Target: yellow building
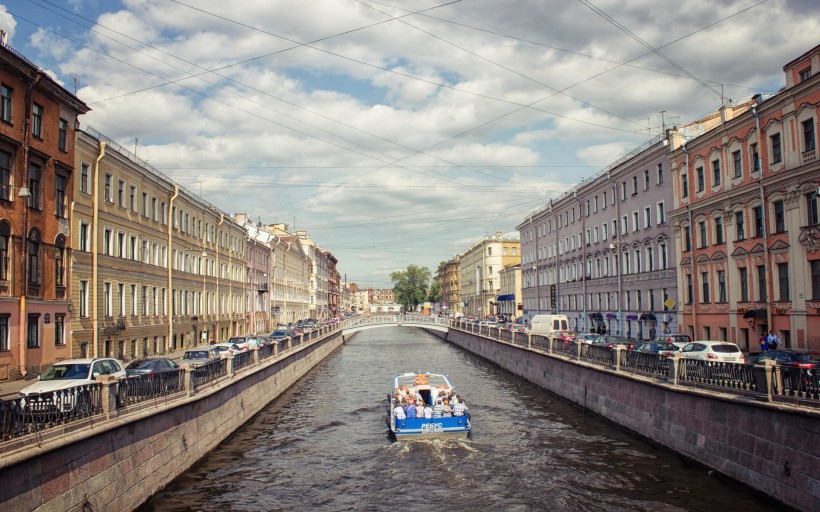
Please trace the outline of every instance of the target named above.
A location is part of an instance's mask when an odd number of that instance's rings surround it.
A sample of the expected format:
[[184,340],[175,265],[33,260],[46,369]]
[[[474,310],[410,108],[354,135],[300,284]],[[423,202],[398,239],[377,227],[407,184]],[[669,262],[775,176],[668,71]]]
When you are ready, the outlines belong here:
[[471,247],[462,254],[459,263],[461,290],[460,296],[464,313],[474,315],[480,318],[500,313],[495,304],[501,285],[499,272],[508,265],[520,264],[520,244],[518,232],[506,234],[499,232],[492,236],[486,236]]

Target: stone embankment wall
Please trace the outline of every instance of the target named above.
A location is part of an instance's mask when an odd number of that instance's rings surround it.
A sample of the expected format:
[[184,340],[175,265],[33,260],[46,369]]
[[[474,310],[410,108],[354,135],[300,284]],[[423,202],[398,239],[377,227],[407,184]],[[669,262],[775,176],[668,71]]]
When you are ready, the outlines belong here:
[[546,354],[534,352],[521,347],[451,329],[447,340],[528,380],[541,387],[740,482],[798,510],[820,511],[820,412],[815,408],[757,402],[748,398],[681,387],[632,376]]
[[342,344],[342,333],[338,332],[270,362],[266,361],[255,371],[247,371],[204,387],[190,397],[181,396],[125,410],[115,419],[89,421],[71,431],[62,431],[37,439],[21,439],[15,449],[2,451],[0,465],[0,508],[5,512],[28,511],[128,511],[136,508],[184,472]]

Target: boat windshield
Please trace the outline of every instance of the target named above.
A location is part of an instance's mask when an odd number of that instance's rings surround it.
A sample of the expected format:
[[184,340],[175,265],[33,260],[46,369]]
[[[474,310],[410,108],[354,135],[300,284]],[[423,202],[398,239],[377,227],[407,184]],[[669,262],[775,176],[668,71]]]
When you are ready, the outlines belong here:
[[[443,375],[431,374],[418,374],[418,378],[424,375],[427,379],[418,379],[421,381],[425,380],[431,387],[442,386],[450,387],[446,379]],[[417,374],[410,374],[408,375],[401,375],[396,378],[396,386],[398,387],[402,386],[413,387],[417,385]]]

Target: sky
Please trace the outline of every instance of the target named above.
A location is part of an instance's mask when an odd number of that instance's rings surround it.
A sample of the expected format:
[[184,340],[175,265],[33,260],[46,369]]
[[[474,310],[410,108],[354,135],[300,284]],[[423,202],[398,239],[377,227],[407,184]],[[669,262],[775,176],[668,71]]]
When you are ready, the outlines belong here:
[[531,213],[671,126],[690,123],[729,103],[775,92],[784,86],[782,66],[819,44],[820,3],[815,0],[693,0],[673,3],[654,0],[462,0],[458,1],[352,0],[14,0],[0,4],[0,26],[9,35],[8,44],[49,73],[93,109],[81,117],[81,126],[98,130],[226,213],[244,213],[263,223],[286,223],[291,231],[302,230],[336,257],[342,278],[366,287],[393,287],[389,275],[412,264],[435,269],[487,235],[512,232]]

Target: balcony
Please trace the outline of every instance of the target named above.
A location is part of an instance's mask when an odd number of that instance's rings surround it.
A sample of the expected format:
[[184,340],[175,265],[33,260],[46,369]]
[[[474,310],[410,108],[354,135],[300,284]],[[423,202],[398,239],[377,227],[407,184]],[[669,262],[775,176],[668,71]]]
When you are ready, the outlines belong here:
[[266,293],[269,291],[269,287],[268,283],[261,283],[257,284],[257,292],[261,294]]
[[804,165],[815,161],[816,159],[816,151],[817,150],[813,149],[812,150],[803,152],[802,155],[802,164]]

